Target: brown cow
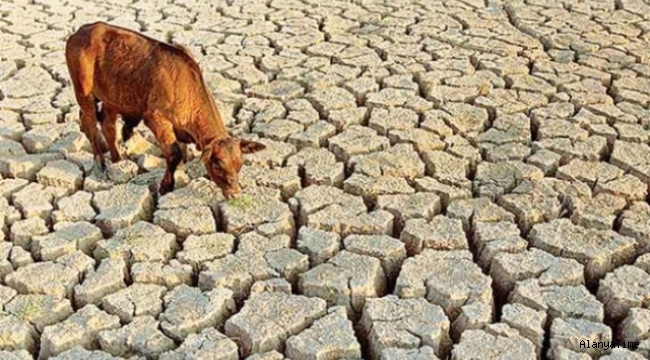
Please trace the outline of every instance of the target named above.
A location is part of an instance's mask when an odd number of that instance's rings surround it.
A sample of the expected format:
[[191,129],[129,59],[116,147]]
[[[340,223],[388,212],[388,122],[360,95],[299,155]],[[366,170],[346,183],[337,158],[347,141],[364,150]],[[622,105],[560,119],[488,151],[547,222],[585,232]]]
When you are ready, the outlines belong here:
[[[201,70],[189,51],[184,48],[155,40],[133,31],[99,22],[82,26],[67,39],[65,53],[66,61],[80,110],[81,129],[91,142],[96,161],[105,171],[105,162],[97,127],[99,121],[113,162],[119,162],[122,157],[118,148],[116,128],[118,114],[124,121],[123,140],[128,139],[134,127],[143,119],[145,124],[153,133],[160,144],[168,166],[160,185],[160,194],[165,194],[174,189],[174,173],[182,158],[179,142],[197,144],[197,148],[202,151],[201,159],[210,177],[221,189],[225,197],[229,198],[241,192],[237,175],[242,165],[242,154],[252,153],[265,149],[265,145],[252,141],[230,137],[212,97],[204,81]],[[102,104],[101,112],[96,111],[99,100]]]

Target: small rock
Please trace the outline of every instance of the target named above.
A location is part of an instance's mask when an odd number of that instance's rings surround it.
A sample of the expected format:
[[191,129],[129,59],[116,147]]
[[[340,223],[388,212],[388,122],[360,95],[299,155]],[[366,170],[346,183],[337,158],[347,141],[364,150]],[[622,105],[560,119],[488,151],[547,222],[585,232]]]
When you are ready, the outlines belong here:
[[171,259],[178,248],[175,235],[167,233],[161,228],[148,222],[138,221],[132,225],[118,230],[115,235],[107,240],[102,240],[98,242],[94,252],[95,258],[100,260],[106,258],[119,258],[131,264],[135,262],[148,262],[167,261]]
[[58,154],[28,154],[26,155],[11,156],[0,158],[0,173],[4,178],[24,179],[30,181],[36,181],[36,175],[48,162],[62,159],[62,156]]
[[516,161],[502,161],[504,162],[493,163],[483,162],[478,165],[476,171],[474,178],[474,187],[478,189],[479,194],[495,199],[512,191],[520,183],[526,181],[538,181],[544,179],[544,174],[537,167]]
[[281,101],[285,102],[293,98],[302,96],[304,92],[303,87],[297,83],[292,81],[273,81],[273,82],[266,84],[254,86],[247,91],[248,94],[261,98]]
[[609,273],[600,282],[597,295],[599,300],[605,304],[605,308],[608,318],[614,322],[621,322],[628,314],[631,307],[642,307],[647,296],[650,295],[650,275],[646,272],[634,266],[625,265]]
[[136,317],[142,316],[146,315],[156,317],[163,311],[163,297],[167,290],[164,286],[149,284],[136,283],[128,287],[103,297],[101,301],[102,307],[105,311],[112,315],[117,315],[122,323],[129,323]]
[[355,173],[346,180],[345,180],[343,184],[345,192],[353,195],[362,196],[365,202],[369,204],[375,204],[377,197],[381,195],[402,194],[411,194],[415,192],[406,179],[402,177],[390,176],[381,176],[377,178],[373,178],[359,173]]
[[107,175],[110,180],[117,184],[124,184],[130,181],[137,175],[139,170],[138,166],[135,162],[125,159],[119,162],[108,164],[107,169]]
[[411,349],[389,348],[385,350],[379,360],[399,360],[403,359],[416,360],[439,360],[439,358],[435,356],[434,350],[431,347],[426,346],[416,349]]
[[471,183],[467,176],[468,176],[470,168],[468,160],[458,158],[443,151],[425,151],[422,156],[426,167],[426,174],[446,185],[455,186],[466,189],[471,189]]
[[[455,346],[451,353],[451,360],[466,360],[479,358],[484,359],[527,359],[531,360],[536,359],[535,346],[527,339],[519,335],[514,330],[514,333],[500,334],[491,333],[485,330],[469,330],[464,332],[458,345]],[[489,352],[486,352],[486,344],[490,344],[489,348]]]
[[176,234],[178,238],[181,242],[191,235],[202,235],[216,232],[216,223],[212,212],[209,207],[204,206],[200,207],[179,208],[167,210],[159,210],[154,213],[153,223],[159,226],[164,230],[170,233]]
[[544,333],[547,319],[547,315],[542,311],[537,311],[520,304],[514,303],[516,304],[507,304],[503,307],[501,319],[502,322],[519,331],[520,335],[527,338],[535,345],[538,358],[541,357],[544,338]]
[[213,328],[205,328],[198,334],[189,334],[183,342],[177,349],[161,354],[158,360],[183,360],[191,358],[200,359],[225,360],[239,360],[238,349],[237,344],[226,336]]
[[611,350],[611,354],[602,357],[598,360],[642,360],[646,358],[638,353],[633,352],[630,350],[622,348],[615,348]]
[[391,131],[400,130],[406,130],[415,128],[418,124],[418,115],[411,110],[400,108],[387,109],[376,108],[371,111],[371,115],[368,124],[369,127],[377,131],[378,135],[387,136]]
[[24,218],[37,217],[37,216],[42,218],[49,222],[52,211],[54,210],[53,203],[58,199],[65,196],[65,190],[59,188],[49,187],[45,187],[39,184],[33,183],[28,185],[12,195],[13,205],[20,210]]
[[446,358],[451,347],[451,340],[449,336],[449,330],[450,324],[441,308],[422,299],[398,299],[394,294],[380,299],[370,299],[364,309],[360,324],[362,331],[369,340],[371,356],[373,360],[381,358],[386,350],[396,347],[407,349],[415,349],[419,347],[426,346],[433,348],[436,355],[440,358]]
[[648,332],[650,329],[650,310],[641,308],[631,308],[626,318],[620,323],[617,335],[618,335],[620,339],[624,339],[627,342],[641,342],[640,347],[637,351],[647,356],[648,355],[647,336]]
[[528,233],[535,224],[546,222],[560,217],[563,210],[561,199],[564,197],[565,189],[564,182],[556,181],[547,181],[546,180],[538,181],[523,182],[512,191],[512,193],[501,196],[498,201],[499,205],[516,216],[517,224],[523,233]]
[[500,253],[519,253],[524,252],[527,248],[528,242],[520,236],[520,230],[517,225],[507,221],[501,221],[499,222],[476,222],[474,225],[474,234],[471,240],[478,255],[477,263],[485,270],[489,271],[496,255]]
[[[185,186],[177,189],[165,195],[158,199],[158,210],[167,210],[179,208],[201,207],[206,206],[216,211],[219,203],[224,200],[224,198],[219,188],[212,181],[202,177],[207,174],[202,174]],[[197,164],[203,168],[205,167],[201,164]]]
[[99,345],[96,335],[105,330],[116,329],[120,328],[119,318],[105,313],[93,305],[86,305],[64,321],[55,325],[45,327],[41,339],[41,345],[38,359],[41,360],[55,356],[78,345],[87,350],[93,350],[98,349]]
[[445,150],[445,144],[437,134],[420,128],[413,128],[415,129],[397,130],[389,130],[388,137],[392,145],[401,144],[412,144],[414,148],[419,154],[428,151]]
[[400,240],[405,243],[409,255],[415,255],[421,253],[424,249],[445,250],[457,250],[468,249],[468,242],[461,221],[457,219],[451,219],[442,215],[434,216],[430,221],[423,219],[412,219],[407,221],[405,226],[400,235]]
[[98,228],[86,221],[74,223],[58,223],[55,227],[55,232],[45,235],[41,235],[32,237],[31,250],[35,258],[44,261],[54,260],[61,256],[73,253],[79,249],[90,256],[98,241],[103,239],[101,232]]
[[168,265],[161,262],[142,262],[134,263],[131,268],[131,276],[134,283],[162,285],[169,289],[172,289],[182,284],[191,285],[192,283],[192,268],[190,265],[182,264],[175,260],[171,260]]
[[343,86],[346,90],[350,91],[355,96],[358,103],[362,103],[365,99],[367,94],[372,93],[379,91],[379,84],[373,79],[369,77],[362,77],[346,82]]
[[546,150],[542,149],[543,150],[536,151],[532,156],[528,157],[527,162],[532,165],[536,166],[542,170],[545,175],[554,175],[558,168],[561,160],[561,156],[551,151]]
[[332,137],[328,140],[328,149],[340,160],[346,162],[353,156],[368,154],[373,152],[385,150],[389,148],[390,142],[387,138],[377,135],[376,131],[372,129],[357,125],[353,125],[348,127],[343,131],[337,135]]
[[97,340],[102,350],[103,350],[114,356],[125,357],[136,355],[155,358],[164,352],[174,349],[176,346],[173,340],[165,336],[158,328],[159,324],[152,316],[140,316],[135,318],[127,325],[121,328],[104,330],[98,333]]
[[353,156],[348,163],[348,166],[355,170],[354,172],[376,178],[384,176],[403,177],[409,179],[417,178],[423,176],[425,172],[425,165],[420,159],[419,155],[410,144],[397,144],[386,150],[363,155]]
[[294,136],[300,133],[304,130],[303,126],[293,121],[281,119],[265,123],[255,122],[252,129],[252,132],[259,135],[260,137],[267,138],[277,141],[283,142],[287,140],[290,136]]
[[621,214],[620,219],[620,227],[619,234],[630,237],[636,240],[639,247],[638,251],[641,253],[646,253],[650,248],[650,229],[647,225],[650,220],[650,205],[644,201],[633,202],[628,209]]
[[[234,338],[240,348],[240,355],[245,358],[253,354],[261,353],[273,350],[282,350],[283,342],[307,328],[316,320],[326,314],[326,304],[324,300],[296,295],[291,295],[275,292],[263,292],[265,293],[251,297],[245,304],[241,311],[227,320],[225,326],[225,334],[230,338]],[[282,317],[277,314],[284,314]]]
[[481,272],[480,268],[472,261],[471,253],[467,250],[445,251],[439,251],[426,249],[414,257],[408,259],[404,262],[395,286],[394,293],[402,298],[424,298],[434,304],[441,306],[452,322],[460,315],[462,307],[476,303],[481,303],[493,308],[492,286],[492,279]]
[[312,228],[308,226],[302,226],[298,233],[297,246],[297,250],[309,256],[310,265],[315,266],[326,262],[338,253],[341,247],[341,238],[338,234]]
[[124,228],[134,224],[141,220],[150,220],[154,207],[154,203],[152,195],[147,187],[129,184],[124,184],[115,186],[109,190],[96,192],[93,198],[92,204],[99,212],[96,218],[96,225],[101,228],[103,232],[111,235],[116,233],[118,229]]
[[303,132],[289,136],[288,141],[293,144],[299,149],[310,147],[313,148],[319,148],[326,145],[327,140],[336,134],[336,127],[333,125],[325,121],[319,121],[306,128]]
[[[587,354],[573,351],[561,346],[549,350],[548,354],[550,355],[552,353],[553,358],[557,360],[590,360],[593,358]],[[586,341],[585,344],[586,346]]]
[[3,306],[11,301],[18,294],[17,291],[11,288],[6,286],[0,285],[0,306]]
[[14,193],[18,192],[31,183],[27,180],[23,179],[0,179],[0,194],[7,200],[11,200]]
[[332,124],[336,127],[337,132],[340,132],[351,126],[356,125],[365,125],[368,114],[368,109],[364,107],[351,107],[340,110],[336,110],[329,112],[328,122]]
[[142,154],[137,157],[136,163],[140,169],[147,172],[152,171],[158,169],[165,168],[167,162],[163,158],[149,154]]
[[278,200],[277,197],[264,194],[260,194],[256,202],[263,205],[253,207],[248,203],[228,202],[223,203],[220,208],[224,231],[235,235],[245,233],[255,229],[262,234],[270,236],[284,234],[292,236],[295,232],[295,227],[293,215],[286,204]]
[[447,208],[450,204],[456,200],[467,199],[471,199],[472,197],[471,190],[460,186],[448,185],[430,177],[421,177],[423,178],[414,179],[415,189],[419,192],[428,192],[436,194],[441,200],[442,208]]
[[581,181],[586,182],[592,189],[596,183],[605,183],[617,179],[623,175],[623,170],[607,163],[601,162],[589,162],[577,159],[576,159],[558,169],[557,176],[560,179],[571,181]]
[[452,339],[456,342],[460,340],[462,333],[470,329],[481,329],[485,326],[493,322],[494,314],[493,315],[494,310],[491,306],[480,303],[476,303],[468,305],[462,307],[460,315],[452,322],[450,334]]
[[627,204],[624,198],[605,193],[601,193],[591,198],[577,198],[572,201],[571,207],[572,213],[570,218],[573,223],[587,228],[599,230],[608,230],[613,229],[615,220],[625,208]]
[[343,241],[346,250],[356,254],[374,257],[380,260],[383,271],[389,281],[394,281],[399,273],[402,264],[406,257],[406,249],[403,243],[398,240],[386,235],[351,235],[346,237]]
[[510,302],[515,303],[520,303],[526,306],[539,311],[546,311],[550,320],[557,318],[579,318],[597,322],[601,322],[604,318],[604,312],[603,305],[588,291],[584,285],[573,286],[561,285],[540,286],[539,282],[531,279],[518,282],[509,298]]
[[440,197],[433,193],[421,192],[412,194],[392,195],[381,195],[377,197],[376,208],[389,211],[395,218],[395,233],[401,233],[407,222],[413,219],[417,219],[430,220],[442,210]]
[[631,262],[635,252],[635,241],[631,238],[622,236],[611,230],[591,230],[575,225],[568,219],[558,219],[547,223],[535,225],[530,232],[529,237],[533,246],[555,255],[573,258],[585,266],[585,277],[588,284],[593,283],[618,266]]
[[487,123],[488,119],[488,112],[484,108],[464,103],[450,103],[445,105],[443,109],[451,115],[449,119],[449,124],[454,130],[455,133],[462,134],[466,134],[472,132],[479,132],[483,130]]
[[7,360],[33,360],[33,357],[28,351],[24,350],[18,350],[10,351],[0,350],[0,358]]
[[21,247],[17,246],[14,246],[11,251],[9,258],[11,264],[15,269],[26,266],[30,264],[35,263],[30,253],[25,250]]
[[73,253],[59,258],[54,262],[42,262],[34,263],[18,269],[14,272],[5,276],[5,283],[9,286],[17,290],[20,294],[40,294],[51,295],[57,298],[70,298],[74,287],[79,281],[81,275],[88,270],[88,266],[94,265],[94,261],[81,253],[84,257],[85,264],[74,264],[77,253]]
[[537,279],[540,286],[557,285],[569,285],[576,286],[584,284],[584,267],[575,260],[556,257],[548,253],[538,249],[532,248],[532,249],[514,253],[505,252],[499,253],[494,257],[490,270],[490,274],[495,283],[495,289],[502,295],[507,296],[514,288],[517,282],[529,279]]
[[292,284],[286,280],[282,278],[274,278],[272,279],[257,281],[251,286],[250,293],[253,294],[257,294],[265,292],[280,292],[288,294],[292,294]]
[[[105,352],[100,350],[96,350],[90,351],[85,349],[80,345],[76,345],[70,349],[62,352],[56,356],[49,358],[55,360],[93,360],[97,359],[108,360],[117,360],[122,359],[118,357],[114,357],[109,354]],[[141,359],[135,357],[131,359],[137,360]]]
[[280,194],[283,199],[287,199],[291,197],[302,187],[298,166],[293,166],[291,167],[275,168],[263,171],[258,175],[254,176],[257,185],[280,190]]
[[307,256],[302,256],[295,250],[288,251],[292,239],[284,234],[268,238],[255,233],[240,235],[238,251],[234,254],[210,262],[204,263],[198,280],[200,289],[207,290],[224,287],[232,290],[235,294],[235,299],[241,302],[247,297],[251,287],[255,281],[258,281],[281,277],[283,274],[291,278],[300,272],[305,270],[308,265]]
[[645,199],[648,191],[643,182],[638,178],[629,174],[627,174],[621,177],[606,183],[597,183],[594,189],[594,196],[601,194],[609,194],[625,198],[628,202],[637,201],[641,201]]
[[345,250],[340,252],[327,262],[313,268],[300,276],[298,286],[300,293],[311,297],[316,296],[327,300],[328,304],[345,306],[349,315],[359,314],[362,310],[365,302],[368,298],[380,297],[386,293],[387,287],[385,276],[379,260],[372,257],[356,254]]
[[549,352],[556,348],[561,346],[573,351],[581,353],[586,353],[593,357],[605,355],[605,350],[601,347],[584,347],[580,346],[581,341],[598,342],[612,342],[612,332],[610,328],[603,324],[581,319],[561,319],[559,318],[554,320],[551,326],[550,344],[551,348]]
[[183,250],[177,253],[176,257],[182,264],[190,264],[197,273],[202,264],[225,256],[232,253],[235,247],[235,237],[230,234],[214,233],[216,234],[196,235],[190,235],[183,243]]
[[33,238],[40,235],[47,234],[49,230],[44,220],[39,217],[32,217],[24,220],[17,221],[12,225],[11,230],[10,238],[14,245],[23,247],[23,249],[30,249]]
[[75,295],[74,297],[76,307],[81,308],[88,304],[99,305],[103,297],[120,290],[126,287],[125,279],[128,275],[128,271],[127,264],[121,259],[113,259],[110,258],[102,260],[96,271],[88,273],[81,284],[75,286],[74,291]]
[[235,304],[233,298],[233,291],[226,289],[216,289],[206,293],[202,293],[200,289],[187,286],[188,285],[180,285],[166,294],[163,299],[164,301],[165,311],[159,315],[159,319],[163,333],[168,336],[178,341],[184,340],[189,334],[201,332],[204,328],[211,327],[221,327],[226,319],[235,311]]
[[4,350],[25,350],[32,353],[36,350],[36,340],[38,335],[33,327],[29,323],[25,322],[13,315],[5,314],[0,315],[0,347]]
[[352,324],[347,318],[346,310],[342,307],[335,307],[328,310],[328,314],[324,317],[314,321],[312,325],[298,334],[290,337],[286,342],[286,351],[287,356],[293,359],[305,359],[310,358],[318,360],[323,360],[329,358],[361,359],[361,347],[356,338]]
[[310,93],[306,97],[306,99],[311,102],[318,112],[324,117],[329,116],[330,112],[335,110],[339,110],[356,106],[356,98],[349,92],[343,88],[335,87],[324,89],[318,89]]
[[70,194],[80,189],[83,184],[83,174],[77,165],[64,160],[51,161],[37,173],[36,176],[37,181],[44,186],[61,188],[66,190],[67,194]]
[[63,197],[56,201],[56,209],[52,213],[52,219],[53,223],[66,222],[93,221],[96,215],[95,209],[93,208],[91,204],[93,196],[91,193],[83,191],[79,191],[68,197]]

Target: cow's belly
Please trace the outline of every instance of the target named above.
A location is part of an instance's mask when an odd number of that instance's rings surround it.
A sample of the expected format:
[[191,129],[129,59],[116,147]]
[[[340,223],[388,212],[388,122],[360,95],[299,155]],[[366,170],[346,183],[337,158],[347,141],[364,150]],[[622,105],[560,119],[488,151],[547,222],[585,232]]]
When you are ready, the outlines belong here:
[[138,81],[125,69],[120,69],[120,66],[113,66],[112,69],[109,65],[95,70],[93,93],[98,98],[108,107],[114,109],[119,113],[131,117],[141,117],[146,108],[146,104],[148,93],[147,84],[142,83],[145,81]]
[[176,128],[174,128],[174,132],[176,137],[178,141],[188,144],[195,143],[195,141],[193,137],[186,131]]

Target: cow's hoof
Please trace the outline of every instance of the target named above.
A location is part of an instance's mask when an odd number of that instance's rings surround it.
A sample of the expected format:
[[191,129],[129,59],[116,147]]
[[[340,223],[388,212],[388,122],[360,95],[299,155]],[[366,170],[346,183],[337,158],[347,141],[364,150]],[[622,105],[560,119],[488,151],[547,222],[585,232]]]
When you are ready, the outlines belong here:
[[102,158],[96,158],[95,161],[96,166],[102,174],[107,172],[107,168],[105,160]]
[[161,182],[159,189],[159,193],[162,197],[163,196],[172,191],[175,184],[167,182],[163,181],[164,182]]

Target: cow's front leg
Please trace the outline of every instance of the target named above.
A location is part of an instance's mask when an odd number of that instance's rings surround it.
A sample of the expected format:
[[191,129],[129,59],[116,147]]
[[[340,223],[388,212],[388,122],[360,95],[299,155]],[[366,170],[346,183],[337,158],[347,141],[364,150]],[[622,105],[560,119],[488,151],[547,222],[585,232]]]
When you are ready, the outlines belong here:
[[182,153],[173,130],[172,123],[167,118],[156,112],[149,117],[145,118],[145,125],[150,128],[160,144],[164,156],[166,160],[167,167],[161,182],[159,191],[160,195],[164,195],[173,190],[175,185],[174,174],[182,159]]
[[126,142],[133,136],[134,128],[138,126],[141,120],[141,118],[137,117],[132,117],[122,116],[122,119],[124,123],[124,125],[122,128],[122,142]]

